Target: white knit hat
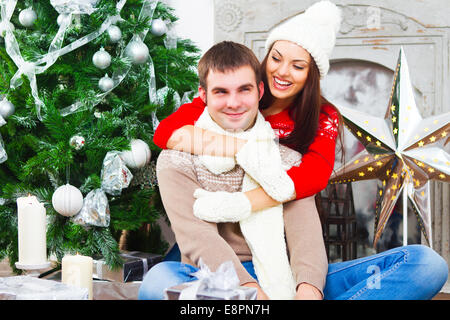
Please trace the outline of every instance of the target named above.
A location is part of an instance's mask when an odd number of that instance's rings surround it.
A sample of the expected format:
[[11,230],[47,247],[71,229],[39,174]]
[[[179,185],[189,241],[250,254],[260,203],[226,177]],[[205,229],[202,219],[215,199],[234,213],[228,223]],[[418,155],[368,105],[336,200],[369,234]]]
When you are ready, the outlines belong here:
[[267,51],[276,40],[286,40],[291,41],[299,45],[309,52],[314,59],[318,67],[321,79],[328,73],[329,67],[329,57],[334,47],[337,33],[339,30],[341,22],[341,11],[336,5],[329,1],[319,1],[308,8],[305,12],[290,19],[272,30],[267,39],[265,46]]

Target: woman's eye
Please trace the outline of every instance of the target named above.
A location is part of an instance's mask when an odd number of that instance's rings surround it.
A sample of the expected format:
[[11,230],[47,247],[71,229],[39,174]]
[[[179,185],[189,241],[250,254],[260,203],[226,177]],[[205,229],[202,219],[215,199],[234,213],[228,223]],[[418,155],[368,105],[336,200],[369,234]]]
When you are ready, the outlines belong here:
[[281,61],[280,60],[280,59],[274,56],[272,56],[272,59],[277,62]]
[[305,68],[302,66],[294,65],[294,68],[298,70],[302,70]]

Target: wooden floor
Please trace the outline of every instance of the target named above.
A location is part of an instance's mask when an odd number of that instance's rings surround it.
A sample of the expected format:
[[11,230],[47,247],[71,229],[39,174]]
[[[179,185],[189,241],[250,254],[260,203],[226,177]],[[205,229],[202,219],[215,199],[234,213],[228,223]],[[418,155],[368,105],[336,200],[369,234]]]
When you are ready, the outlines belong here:
[[[14,274],[12,273],[8,263],[5,259],[4,261],[0,261],[0,277],[14,276]],[[432,300],[450,300],[450,294],[449,285],[448,283],[444,289],[444,291],[447,293],[442,292],[436,295]]]
[[436,295],[432,300],[450,300],[450,293],[440,293]]

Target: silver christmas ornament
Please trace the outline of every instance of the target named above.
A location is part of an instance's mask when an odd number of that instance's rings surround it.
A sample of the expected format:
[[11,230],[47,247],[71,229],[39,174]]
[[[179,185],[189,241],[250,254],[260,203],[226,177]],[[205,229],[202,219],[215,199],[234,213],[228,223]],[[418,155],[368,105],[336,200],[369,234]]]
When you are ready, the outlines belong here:
[[0,116],[4,119],[6,119],[12,115],[15,111],[15,106],[9,101],[5,98],[0,102]]
[[77,135],[76,135],[72,137],[71,138],[69,142],[70,146],[74,148],[74,149],[78,151],[79,150],[83,148],[85,144],[85,140],[84,137]]
[[106,92],[110,90],[114,87],[114,82],[107,74],[99,80],[98,84],[100,89],[104,92]]
[[137,40],[131,41],[127,46],[125,50],[125,55],[131,59],[133,63],[138,64],[142,64],[146,62],[148,60],[149,56],[149,50],[147,46],[139,39]]
[[32,8],[28,8],[23,10],[22,10],[19,15],[19,22],[25,27],[32,27],[34,24],[37,18],[37,16],[35,12]]
[[94,54],[92,59],[93,63],[96,67],[101,69],[105,69],[109,67],[111,63],[111,57],[109,53],[102,47],[101,49]]
[[119,27],[115,26],[116,25],[111,25],[107,30],[108,35],[111,43],[117,43],[122,37],[122,33]]
[[72,221],[77,224],[85,226],[89,226],[108,227],[110,223],[110,212],[108,200],[106,195],[104,191],[100,189],[95,189],[89,192],[84,199],[82,208],[76,216],[72,217]]
[[158,36],[158,37],[163,35],[168,31],[166,23],[161,19],[154,19],[152,22],[151,28],[151,32],[154,36]]
[[103,161],[103,166],[101,172],[101,189],[107,193],[114,196],[119,196],[124,188],[128,187],[133,177],[133,175],[128,168],[120,156],[120,152],[116,151],[109,151],[106,155]]
[[102,116],[102,114],[97,108],[94,112],[94,117],[98,119],[100,119]]

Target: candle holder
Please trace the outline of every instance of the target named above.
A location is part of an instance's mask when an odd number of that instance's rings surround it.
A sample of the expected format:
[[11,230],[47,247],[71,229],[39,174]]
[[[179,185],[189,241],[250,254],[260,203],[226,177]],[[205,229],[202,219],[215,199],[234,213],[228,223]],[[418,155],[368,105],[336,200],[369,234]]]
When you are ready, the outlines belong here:
[[34,277],[38,277],[42,272],[45,269],[49,269],[47,268],[51,267],[51,262],[47,262],[42,264],[21,264],[18,262],[15,263],[16,268],[23,270],[26,275]]

